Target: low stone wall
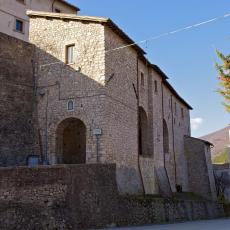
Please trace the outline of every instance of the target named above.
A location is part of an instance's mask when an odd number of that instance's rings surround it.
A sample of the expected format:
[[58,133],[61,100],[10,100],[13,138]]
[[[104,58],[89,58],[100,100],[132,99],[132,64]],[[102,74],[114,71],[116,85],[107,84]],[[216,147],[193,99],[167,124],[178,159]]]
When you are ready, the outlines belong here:
[[172,199],[172,200],[160,198],[140,198],[124,197],[119,199],[119,213],[118,218],[116,222],[118,226],[143,225],[153,224],[158,223],[171,223],[181,221],[186,221],[207,219],[211,219],[220,217],[224,216],[223,207],[215,202],[202,200],[186,200]]
[[170,222],[200,219],[215,218],[223,215],[223,209],[213,202],[199,200],[195,201],[183,200],[169,200],[157,198],[124,196],[118,195],[116,180],[116,169],[115,165],[91,164],[85,165],[68,165],[29,167],[5,168],[0,168],[0,223],[1,229],[75,229],[96,228],[112,226],[120,226],[139,225],[155,223]]
[[1,229],[81,229],[91,227],[96,227],[105,226],[109,223],[113,223],[113,207],[116,207],[117,201],[117,196],[115,172],[115,165],[97,165],[91,164],[89,165],[69,165],[51,166],[31,168],[24,167],[14,168],[4,168],[0,170],[0,223]]

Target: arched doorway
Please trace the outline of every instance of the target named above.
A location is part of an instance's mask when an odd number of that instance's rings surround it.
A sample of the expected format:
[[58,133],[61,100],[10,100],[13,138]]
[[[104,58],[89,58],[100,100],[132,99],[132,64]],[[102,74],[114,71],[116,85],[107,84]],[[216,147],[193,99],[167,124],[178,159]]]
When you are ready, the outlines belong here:
[[148,122],[147,115],[145,111],[142,107],[139,107],[139,154],[142,155],[148,155],[148,146],[149,142],[148,133]]
[[164,154],[170,153],[169,152],[169,136],[167,124],[164,118],[163,121],[163,146]]
[[56,148],[58,163],[71,164],[82,164],[86,162],[86,127],[82,121],[78,119],[74,118],[68,118],[61,122],[58,127],[57,131],[56,146],[57,150]]

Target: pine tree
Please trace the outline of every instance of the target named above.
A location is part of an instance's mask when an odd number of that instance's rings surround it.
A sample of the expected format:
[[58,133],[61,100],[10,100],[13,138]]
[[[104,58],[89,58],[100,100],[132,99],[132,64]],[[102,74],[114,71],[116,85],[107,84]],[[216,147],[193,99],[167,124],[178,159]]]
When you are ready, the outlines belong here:
[[226,56],[221,53],[222,52],[216,51],[218,56],[221,61],[221,64],[216,64],[216,67],[218,71],[219,75],[218,80],[219,78],[220,89],[218,89],[218,92],[224,97],[224,101],[226,102],[223,103],[227,111],[230,113],[230,55],[228,55]]

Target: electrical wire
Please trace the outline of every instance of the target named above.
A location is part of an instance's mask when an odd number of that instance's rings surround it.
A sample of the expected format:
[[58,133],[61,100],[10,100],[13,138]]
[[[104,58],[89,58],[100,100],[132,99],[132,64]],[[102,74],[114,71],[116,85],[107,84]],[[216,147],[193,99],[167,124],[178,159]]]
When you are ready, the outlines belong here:
[[[178,33],[188,30],[208,24],[225,18],[230,17],[230,13],[227,13],[222,16],[213,18],[208,20],[197,23],[192,25],[177,29],[177,30],[172,31],[160,34],[141,41],[137,42],[122,46],[112,49],[105,51],[105,53],[112,52],[112,51],[116,51],[133,46],[144,43],[147,45],[147,42],[159,39],[163,37],[164,37]],[[51,65],[60,64],[64,62],[59,61],[61,62],[56,62],[40,65],[40,69],[41,68]]]
[[159,39],[163,37],[164,37],[178,33],[198,27],[218,21],[225,18],[230,17],[230,13],[227,13],[227,14],[204,21],[197,23],[184,27],[168,32],[148,38],[144,40],[138,41],[140,42],[136,42],[126,45],[122,46],[112,49],[106,51],[106,53],[114,51],[116,51],[129,47],[144,43],[155,40]]

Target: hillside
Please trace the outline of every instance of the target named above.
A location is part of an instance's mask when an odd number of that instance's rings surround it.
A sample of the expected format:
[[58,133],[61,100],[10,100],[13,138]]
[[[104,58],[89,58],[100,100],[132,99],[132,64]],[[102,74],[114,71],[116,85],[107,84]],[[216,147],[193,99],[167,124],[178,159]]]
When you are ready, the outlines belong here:
[[212,149],[212,158],[214,163],[224,163],[228,162],[228,158],[226,150],[226,146],[230,144],[229,141],[229,134],[230,126],[227,126],[227,127],[199,138],[210,142],[214,144],[214,146]]

